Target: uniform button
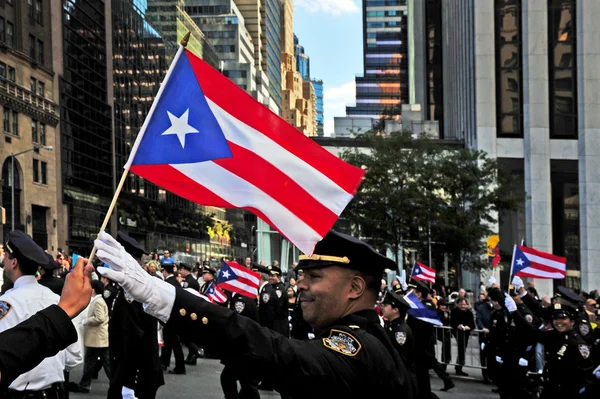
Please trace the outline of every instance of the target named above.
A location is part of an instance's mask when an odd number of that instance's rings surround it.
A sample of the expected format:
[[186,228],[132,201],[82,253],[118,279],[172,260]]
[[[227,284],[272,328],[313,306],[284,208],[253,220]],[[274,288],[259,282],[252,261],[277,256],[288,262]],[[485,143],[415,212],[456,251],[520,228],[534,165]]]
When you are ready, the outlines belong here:
[[194,321],[198,320],[197,319],[197,315],[195,313],[191,313],[190,316],[190,318]]
[[186,310],[182,308],[179,312],[181,316],[185,316],[187,314]]
[[202,322],[204,325],[208,324],[208,319],[205,317],[202,318]]

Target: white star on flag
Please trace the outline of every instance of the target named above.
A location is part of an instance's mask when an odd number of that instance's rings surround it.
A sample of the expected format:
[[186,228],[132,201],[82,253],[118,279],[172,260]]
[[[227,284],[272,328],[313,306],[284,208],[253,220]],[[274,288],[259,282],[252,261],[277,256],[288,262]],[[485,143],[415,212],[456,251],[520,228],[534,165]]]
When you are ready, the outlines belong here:
[[230,275],[228,271],[224,271],[223,273],[223,277],[228,278],[230,277]]
[[199,131],[193,127],[188,124],[189,108],[179,117],[177,117],[168,111],[167,111],[171,124],[171,126],[161,135],[165,135],[176,134],[183,148],[185,148],[185,138],[187,134],[195,133],[199,133]]
[[520,258],[516,261],[517,265],[522,266],[524,263],[523,259]]

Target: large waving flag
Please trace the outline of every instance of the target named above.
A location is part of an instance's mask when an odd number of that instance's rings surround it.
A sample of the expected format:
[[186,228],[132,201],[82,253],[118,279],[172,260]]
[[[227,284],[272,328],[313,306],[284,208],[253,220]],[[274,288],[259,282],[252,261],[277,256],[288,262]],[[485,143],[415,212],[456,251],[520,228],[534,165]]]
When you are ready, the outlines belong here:
[[217,283],[220,288],[226,290],[250,297],[255,299],[258,292],[258,287],[260,283],[260,273],[252,271],[241,265],[236,262],[223,262],[218,274]]
[[434,283],[436,282],[436,274],[435,270],[419,262],[415,261],[413,268],[411,279],[412,278],[416,280],[420,280],[429,282]]
[[426,308],[413,291],[410,291],[404,298],[411,308],[408,310],[408,314],[422,321],[432,324],[437,325],[441,325],[443,324],[439,318],[437,311],[433,309]]
[[138,175],[182,197],[202,205],[245,209],[251,211],[276,229],[305,253],[312,254],[315,245],[330,229],[356,192],[364,174],[363,170],[344,162],[314,142],[189,51],[181,47],[169,70],[137,138],[125,168]]
[[209,286],[205,292],[205,294],[210,301],[210,302],[215,303],[224,303],[227,301],[227,297],[223,291],[214,283],[214,281],[209,282]]
[[564,279],[566,276],[566,258],[547,253],[528,247],[516,245],[514,247],[511,269],[513,276],[526,277],[544,279]]

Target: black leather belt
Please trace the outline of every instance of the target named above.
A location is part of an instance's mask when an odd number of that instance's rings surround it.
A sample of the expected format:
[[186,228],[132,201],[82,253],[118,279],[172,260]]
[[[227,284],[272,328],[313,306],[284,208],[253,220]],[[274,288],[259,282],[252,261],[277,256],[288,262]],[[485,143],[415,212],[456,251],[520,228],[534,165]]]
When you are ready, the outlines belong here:
[[30,390],[20,391],[8,389],[3,398],[12,399],[63,399],[63,394],[64,390],[62,389],[63,385],[62,383],[55,383],[50,387],[44,390],[36,391],[28,391]]

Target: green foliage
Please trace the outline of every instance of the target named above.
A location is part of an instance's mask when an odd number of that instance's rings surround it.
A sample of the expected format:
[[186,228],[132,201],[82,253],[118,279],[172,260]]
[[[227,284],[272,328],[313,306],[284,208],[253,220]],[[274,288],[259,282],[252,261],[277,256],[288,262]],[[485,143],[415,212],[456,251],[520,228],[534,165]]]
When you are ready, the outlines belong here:
[[435,141],[424,136],[413,138],[411,132],[397,132],[385,137],[371,132],[359,136],[372,151],[367,153],[361,148],[348,150],[342,154],[342,158],[350,163],[365,169],[367,173],[358,193],[342,215],[342,220],[354,234],[358,234],[380,250],[390,250],[396,255],[402,247],[414,248],[421,253],[420,259],[427,259],[428,241],[434,242],[439,251],[448,253],[451,266],[477,269],[487,264],[481,260],[485,250],[485,238],[494,233],[490,227],[496,222],[495,214],[499,211],[515,209],[517,201],[509,178],[500,174],[496,160],[488,159],[485,153],[467,149],[456,149],[444,148]]

